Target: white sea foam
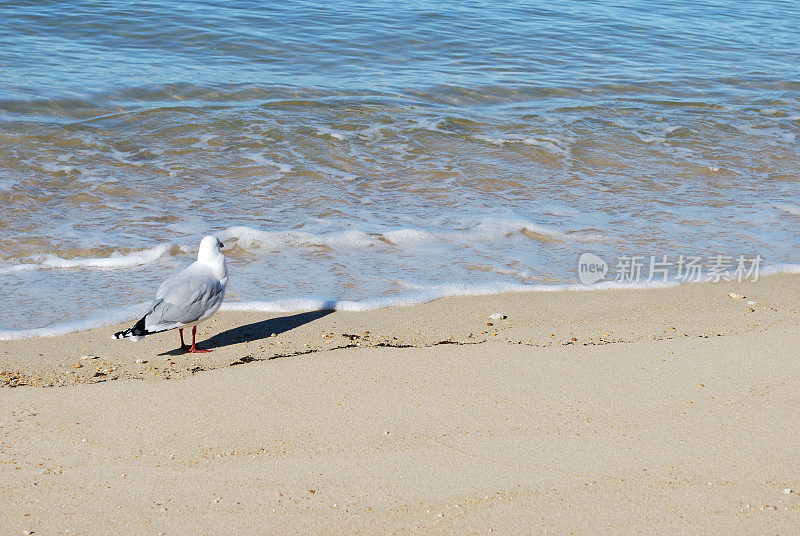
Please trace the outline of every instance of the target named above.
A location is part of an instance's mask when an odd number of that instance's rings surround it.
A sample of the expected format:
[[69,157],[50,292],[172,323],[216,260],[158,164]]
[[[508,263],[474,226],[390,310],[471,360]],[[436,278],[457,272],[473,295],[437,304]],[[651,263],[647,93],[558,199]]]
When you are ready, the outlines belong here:
[[535,137],[511,134],[504,137],[497,137],[481,135],[476,135],[472,137],[478,140],[487,142],[498,146],[502,146],[512,144],[520,144],[532,146],[537,146],[549,152],[557,154],[566,155],[569,150],[568,146],[565,147],[565,142],[556,138],[543,136],[541,137]]
[[528,290],[535,290],[524,285],[505,283],[497,283],[471,287],[460,285],[446,285],[433,288],[429,288],[407,295],[375,298],[362,301],[304,298],[264,301],[231,302],[225,303],[221,309],[231,311],[291,312],[313,310],[366,311],[395,306],[410,306],[428,302],[444,297],[462,295],[479,295]]
[[52,337],[99,328],[132,321],[138,318],[145,313],[150,303],[143,303],[132,306],[108,311],[102,314],[79,320],[55,324],[45,327],[28,329],[8,330],[0,329],[0,340],[11,340],[38,337]]
[[52,254],[41,257],[37,262],[17,264],[5,264],[0,267],[0,274],[31,270],[80,268],[87,269],[104,269],[109,270],[139,266],[151,263],[168,253],[172,247],[168,242],[148,249],[124,254],[117,252],[112,252],[109,257],[66,259]]
[[436,237],[432,233],[425,231],[413,229],[399,229],[395,230],[383,232],[382,237],[389,242],[396,245],[410,245],[425,242],[430,242],[436,240]]
[[492,272],[500,275],[509,276],[525,281],[540,280],[544,279],[539,275],[534,273],[529,270],[515,270],[499,266],[483,265],[477,265],[475,268],[476,270]]
[[[414,291],[398,296],[380,297],[357,301],[316,298],[302,298],[259,301],[225,302],[220,310],[227,311],[255,311],[277,313],[316,310],[366,311],[396,306],[412,306],[447,297],[487,295],[510,292],[546,292],[611,290],[664,288],[678,286],[685,283],[676,279],[664,281],[603,281],[589,285],[577,283],[549,284],[526,284],[507,282],[497,282],[478,285],[448,284],[427,287],[415,285],[406,285]],[[800,273],[800,264],[784,264],[764,267],[760,270],[762,276],[780,273]],[[498,268],[498,273],[504,272]]]
[[445,231],[435,232],[406,228],[370,233],[359,230],[340,231],[328,233],[312,233],[304,231],[264,231],[245,226],[237,226],[221,231],[218,235],[223,242],[234,240],[241,247],[248,250],[298,248],[322,245],[337,249],[361,249],[387,243],[401,247],[406,247],[425,244],[444,244],[495,241],[518,235],[544,242],[556,241],[569,242],[595,242],[608,239],[602,234],[567,233],[520,219],[485,218],[471,229],[460,231]]
[[356,312],[380,309],[388,307],[417,305],[442,298],[460,296],[475,296],[496,294],[510,292],[535,292],[586,291],[609,289],[644,288],[660,288],[679,285],[677,282],[624,283],[613,281],[607,281],[591,285],[577,284],[529,285],[505,282],[498,282],[479,285],[448,284],[427,288],[405,295],[375,298],[359,301],[312,298],[302,298],[260,301],[227,302],[221,307],[221,311],[251,311],[276,313],[318,310],[352,311]]
[[309,246],[322,245],[334,248],[357,249],[368,247],[377,243],[376,239],[361,231],[348,231],[325,234],[315,234],[302,231],[263,231],[244,226],[233,226],[217,234],[224,242],[235,238],[237,245],[245,249],[278,249]]
[[608,238],[599,234],[565,233],[552,228],[521,219],[491,218],[484,218],[467,236],[475,239],[490,240],[495,240],[513,233],[521,233],[529,237],[536,235],[547,238],[568,242],[597,242]]

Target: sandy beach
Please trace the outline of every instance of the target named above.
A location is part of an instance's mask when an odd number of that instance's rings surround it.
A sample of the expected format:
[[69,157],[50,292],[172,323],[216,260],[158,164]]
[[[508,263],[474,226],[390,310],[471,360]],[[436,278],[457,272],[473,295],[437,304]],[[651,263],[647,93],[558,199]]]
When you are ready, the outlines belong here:
[[[800,3],[772,0],[753,2],[371,2],[295,0],[290,2],[39,2],[6,0],[0,8],[0,535],[531,535],[800,535],[800,83],[797,52]],[[196,353],[182,349],[177,329],[199,320]]]
[[797,468],[800,361],[800,275],[781,274],[743,283],[694,284],[660,289],[542,292],[447,298],[422,305],[365,312],[221,313],[200,328],[200,347],[214,350],[206,355],[181,353],[176,331],[150,337],[139,343],[109,339],[118,326],[58,337],[0,342],[0,401],[0,531],[4,534],[393,534],[588,534],[791,534],[800,524],[800,479]]

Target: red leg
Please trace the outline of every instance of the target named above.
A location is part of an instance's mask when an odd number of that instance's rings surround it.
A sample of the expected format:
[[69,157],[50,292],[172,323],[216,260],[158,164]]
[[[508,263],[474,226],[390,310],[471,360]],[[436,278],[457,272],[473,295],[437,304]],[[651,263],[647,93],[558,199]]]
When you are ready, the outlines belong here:
[[185,350],[189,348],[189,345],[185,344],[183,336],[183,329],[181,328],[179,328],[179,332],[181,343],[181,349],[183,349]]
[[203,350],[197,349],[195,344],[196,332],[196,326],[192,326],[192,344],[188,352],[193,353],[207,353],[212,351],[210,350]]

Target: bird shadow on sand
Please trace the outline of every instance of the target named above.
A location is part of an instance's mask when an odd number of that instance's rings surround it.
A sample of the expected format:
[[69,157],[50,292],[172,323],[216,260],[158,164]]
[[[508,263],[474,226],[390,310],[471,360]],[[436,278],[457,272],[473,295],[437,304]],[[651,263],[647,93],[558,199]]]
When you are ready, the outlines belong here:
[[[264,320],[233,328],[217,334],[203,341],[198,342],[198,348],[211,350],[239,343],[258,341],[269,337],[273,334],[278,335],[296,328],[333,313],[333,309],[306,312]],[[187,353],[185,349],[178,348],[158,355],[180,355]]]

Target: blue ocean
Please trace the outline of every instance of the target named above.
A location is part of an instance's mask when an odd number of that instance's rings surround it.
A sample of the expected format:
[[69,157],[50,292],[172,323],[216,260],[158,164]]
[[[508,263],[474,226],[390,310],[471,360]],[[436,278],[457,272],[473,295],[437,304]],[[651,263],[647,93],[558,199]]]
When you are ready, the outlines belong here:
[[613,266],[622,258],[757,257],[773,270],[796,269],[800,256],[800,4],[793,1],[646,2],[642,1],[373,2],[288,0],[281,2],[137,2],[10,0],[0,4],[0,311],[0,337],[61,331],[132,318],[165,277],[194,259],[201,236],[212,233],[223,239],[231,270],[227,307],[282,311],[332,306],[359,309],[414,303],[453,294],[562,288],[579,285],[578,258],[589,252]]

